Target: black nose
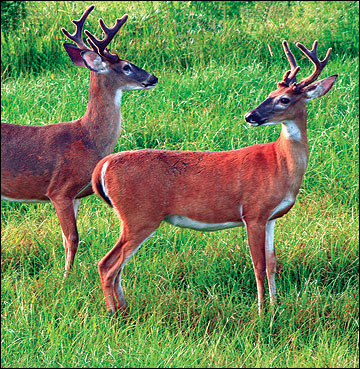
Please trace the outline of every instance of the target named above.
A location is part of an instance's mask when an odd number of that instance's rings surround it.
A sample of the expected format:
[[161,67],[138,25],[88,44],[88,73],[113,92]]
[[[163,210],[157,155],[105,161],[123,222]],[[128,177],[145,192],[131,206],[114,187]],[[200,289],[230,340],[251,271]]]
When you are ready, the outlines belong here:
[[251,123],[252,121],[252,114],[253,113],[249,112],[245,114],[245,118],[246,122]]
[[152,75],[151,76],[150,78],[149,78],[147,82],[147,86],[156,85],[158,82],[158,78],[156,76]]
[[150,75],[146,80],[146,81],[142,83],[142,86],[145,88],[151,88],[155,86],[158,82],[158,78],[153,75]]
[[245,114],[245,118],[246,122],[251,123],[249,124],[254,124],[258,125],[262,124],[266,122],[266,119],[261,116],[256,110],[253,110]]

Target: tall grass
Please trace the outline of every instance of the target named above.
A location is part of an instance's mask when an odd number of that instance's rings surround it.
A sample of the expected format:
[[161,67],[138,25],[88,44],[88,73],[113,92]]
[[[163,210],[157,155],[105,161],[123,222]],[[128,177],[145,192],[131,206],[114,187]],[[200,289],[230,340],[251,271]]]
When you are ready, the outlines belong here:
[[[283,38],[291,42],[299,41],[310,46],[315,38],[325,50],[331,46],[336,54],[356,57],[358,52],[358,25],[359,7],[357,1],[312,1],[308,2],[296,1],[239,2],[227,1],[216,2],[186,1],[151,2],[147,4],[141,1],[123,2],[97,1],[95,8],[85,23],[85,27],[100,37],[97,19],[103,17],[105,23],[112,26],[115,18],[125,13],[129,13],[129,19],[121,33],[112,43],[113,50],[119,52],[122,57],[153,68],[181,71],[196,66],[202,68],[210,62],[231,65],[237,69],[256,62],[261,62],[267,66],[271,63],[277,63],[283,58],[281,44]],[[43,2],[41,6],[30,0],[26,5],[27,17],[17,30],[0,34],[2,38],[1,68],[4,75],[15,75],[33,73],[39,74],[46,70],[54,71],[72,65],[70,61],[61,44],[68,41],[61,31],[61,26],[73,31],[74,27],[70,19],[79,19],[85,8],[93,3],[89,1],[73,2],[65,1]],[[270,59],[266,43],[270,45],[274,52],[274,57]],[[260,48],[259,40],[265,41]]]
[[[106,315],[96,264],[117,240],[120,228],[116,215],[98,197],[90,196],[81,202],[78,220],[80,244],[73,271],[67,281],[63,281],[64,255],[59,224],[52,205],[2,202],[1,310],[2,318],[2,367],[358,367],[358,2],[96,2],[96,7],[85,26],[98,36],[97,19],[101,16],[109,26],[126,11],[130,18],[113,47],[124,57],[160,77],[155,90],[124,93],[122,100],[123,129],[115,151],[154,148],[197,150],[227,150],[277,139],[280,127],[251,128],[244,123],[244,114],[264,99],[276,86],[288,66],[281,48],[282,39],[301,42],[308,46],[318,38],[320,57],[332,46],[333,53],[323,75],[340,74],[329,94],[308,104],[309,166],[296,204],[289,214],[276,221],[275,240],[278,262],[277,282],[279,301],[274,313],[267,311],[262,319],[257,316],[256,287],[244,228],[207,233],[180,229],[164,224],[127,264],[122,278],[130,310],[128,319],[113,319]],[[61,46],[64,39],[59,29],[63,26],[72,32],[71,18],[77,19],[90,2],[27,2],[27,17],[22,27],[10,35],[2,32],[2,120],[16,124],[52,124],[79,118],[86,110],[89,80],[88,70],[73,66]],[[310,63],[291,45],[301,67],[300,78],[311,72]],[[270,58],[268,43],[274,53]]]

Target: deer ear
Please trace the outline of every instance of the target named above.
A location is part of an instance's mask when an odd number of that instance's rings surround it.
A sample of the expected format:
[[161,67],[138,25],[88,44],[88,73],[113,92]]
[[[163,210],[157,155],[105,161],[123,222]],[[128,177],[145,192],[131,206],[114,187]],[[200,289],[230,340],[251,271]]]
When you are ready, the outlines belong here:
[[307,101],[311,100],[311,99],[325,95],[332,87],[334,83],[334,82],[338,75],[334,75],[329,77],[328,77],[319,81],[315,82],[307,87],[305,89],[306,97]]
[[92,51],[82,51],[81,53],[81,57],[83,60],[86,67],[90,69],[90,70],[98,73],[103,74],[107,73],[109,70],[109,63],[102,58],[101,56],[96,53]]
[[70,43],[64,43],[63,45],[73,63],[78,66],[82,67],[86,67],[82,58],[81,55],[82,50],[74,45]]

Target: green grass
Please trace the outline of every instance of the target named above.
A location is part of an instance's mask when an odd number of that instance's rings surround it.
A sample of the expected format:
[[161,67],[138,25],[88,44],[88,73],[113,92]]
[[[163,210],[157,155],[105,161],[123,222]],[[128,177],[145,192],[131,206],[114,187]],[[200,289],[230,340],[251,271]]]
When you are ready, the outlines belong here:
[[[330,46],[334,50],[322,77],[340,74],[328,95],[308,103],[309,164],[297,202],[291,211],[275,223],[275,244],[278,262],[277,283],[279,302],[274,315],[267,309],[262,320],[257,315],[256,286],[244,228],[207,233],[181,229],[163,224],[127,264],[122,279],[129,306],[129,319],[107,317],[96,264],[114,244],[119,234],[119,222],[112,210],[96,196],[90,196],[81,202],[78,220],[80,243],[73,271],[67,281],[63,281],[64,253],[58,220],[52,205],[2,202],[1,362],[3,367],[358,367],[358,302],[358,76],[358,2],[222,2],[214,3],[178,2],[98,2],[89,22],[93,28],[100,16],[109,24],[126,12],[131,15],[115,47],[124,57],[159,77],[159,85],[152,91],[125,92],[122,99],[123,128],[115,151],[154,148],[197,150],[227,150],[277,139],[280,127],[251,128],[244,121],[244,114],[258,104],[274,89],[288,67],[281,48],[281,39],[288,39],[301,67],[300,79],[313,69],[292,43],[298,40],[309,47],[318,38],[320,58]],[[16,124],[50,124],[79,118],[86,110],[89,79],[87,70],[73,66],[62,48],[61,25],[71,30],[70,20],[77,17],[90,2],[27,2],[27,33],[20,28],[11,39],[2,31],[2,120]],[[270,57],[267,44],[271,46],[275,56]],[[29,49],[32,36],[35,44]]]

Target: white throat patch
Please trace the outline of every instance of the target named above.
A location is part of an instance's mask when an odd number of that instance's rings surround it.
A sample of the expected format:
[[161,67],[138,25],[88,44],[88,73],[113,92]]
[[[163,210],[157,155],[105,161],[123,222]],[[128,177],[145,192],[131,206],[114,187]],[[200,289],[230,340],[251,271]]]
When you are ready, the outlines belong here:
[[120,136],[121,126],[121,117],[120,108],[122,95],[123,93],[121,89],[117,89],[115,93],[114,102],[116,111],[117,109],[119,113],[119,117],[118,126],[115,134],[117,138],[118,137]]
[[121,100],[122,96],[122,92],[123,93],[121,89],[117,89],[115,93],[114,103],[116,108],[120,108]]
[[284,121],[282,124],[282,132],[285,138],[294,140],[299,141],[301,140],[301,133],[295,121]]

